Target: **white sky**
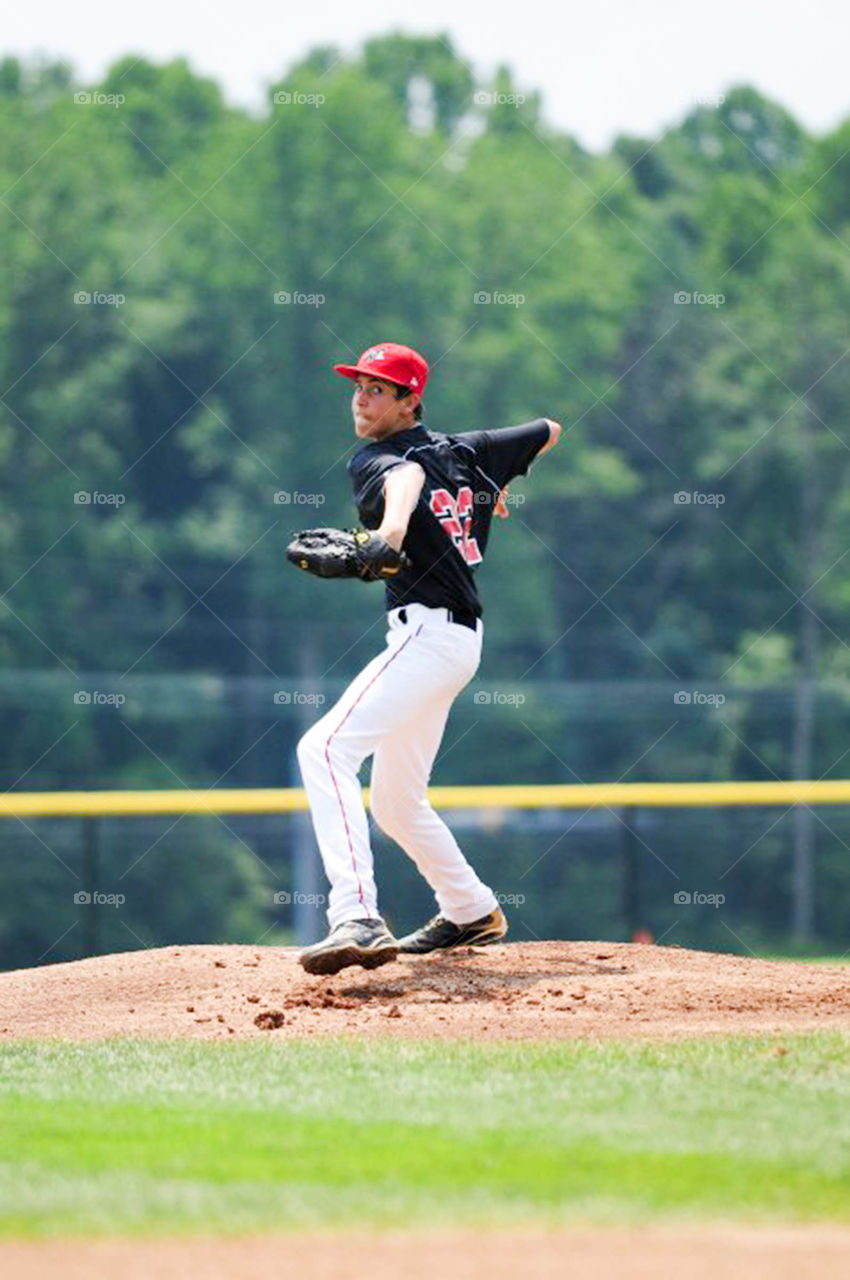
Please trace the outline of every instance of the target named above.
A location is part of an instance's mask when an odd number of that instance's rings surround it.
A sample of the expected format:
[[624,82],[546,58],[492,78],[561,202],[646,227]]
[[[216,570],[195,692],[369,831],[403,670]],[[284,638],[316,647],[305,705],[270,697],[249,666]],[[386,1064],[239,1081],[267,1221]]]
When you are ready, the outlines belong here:
[[219,8],[213,0],[146,0],[143,5],[123,6],[115,0],[49,0],[41,5],[6,4],[0,26],[0,53],[26,56],[39,53],[71,61],[81,84],[95,83],[114,59],[132,52],[158,62],[185,55],[196,72],[215,78],[230,102],[262,110],[265,88],[315,45],[332,43],[352,53],[366,37],[398,30],[418,34],[450,33],[456,50],[485,79],[501,61],[510,64],[519,90],[542,90],[544,116],[594,150],[605,147],[619,131],[653,136],[678,120],[699,100],[746,81],[787,107],[810,132],[826,132],[850,115],[850,78],[846,69],[850,44],[850,4],[845,0],[714,0],[710,5],[681,0],[532,0],[500,5],[492,0],[432,0],[423,8],[390,2],[374,8],[346,0],[245,0]]

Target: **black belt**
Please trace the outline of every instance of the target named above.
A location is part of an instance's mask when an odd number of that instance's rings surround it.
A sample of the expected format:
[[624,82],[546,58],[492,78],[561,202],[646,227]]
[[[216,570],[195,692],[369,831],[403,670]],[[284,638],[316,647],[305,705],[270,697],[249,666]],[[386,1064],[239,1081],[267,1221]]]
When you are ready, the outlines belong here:
[[449,609],[447,613],[449,621],[469,628],[476,632],[477,629],[477,617],[471,610],[453,610]]
[[[457,624],[467,627],[475,632],[477,629],[477,616],[471,610],[447,609],[447,613],[448,621]],[[402,624],[406,624],[407,620],[406,608],[401,608],[398,615],[399,619]]]

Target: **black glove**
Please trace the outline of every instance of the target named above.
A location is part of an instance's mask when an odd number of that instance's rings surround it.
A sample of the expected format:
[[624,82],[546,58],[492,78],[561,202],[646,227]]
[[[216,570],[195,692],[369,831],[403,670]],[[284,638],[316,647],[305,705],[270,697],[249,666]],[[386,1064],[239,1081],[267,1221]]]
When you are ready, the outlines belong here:
[[402,568],[411,568],[411,561],[404,551],[396,551],[380,534],[361,528],[346,530],[331,528],[317,528],[296,533],[286,549],[287,559],[297,567],[320,577],[330,578],[343,577],[355,577],[365,581],[374,581],[394,577]]

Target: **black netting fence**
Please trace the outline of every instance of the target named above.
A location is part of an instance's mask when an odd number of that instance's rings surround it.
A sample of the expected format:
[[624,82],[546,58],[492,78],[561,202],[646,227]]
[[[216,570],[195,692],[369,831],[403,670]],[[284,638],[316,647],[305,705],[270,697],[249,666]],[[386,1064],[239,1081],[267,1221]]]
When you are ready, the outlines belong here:
[[[77,958],[86,954],[161,945],[213,942],[284,943],[316,936],[323,930],[325,884],[306,814],[231,816],[5,820],[0,826],[0,965],[7,968]],[[741,952],[786,951],[791,945],[795,813],[782,806],[697,809],[446,811],[446,816],[468,857],[504,903],[515,939],[553,938],[626,940],[643,930],[664,944]],[[846,905],[850,899],[850,809],[826,806],[809,811],[814,836],[815,926],[809,949],[840,954],[847,950]],[[404,852],[373,826],[373,843],[382,910],[397,932],[414,926],[435,909],[431,893]]]

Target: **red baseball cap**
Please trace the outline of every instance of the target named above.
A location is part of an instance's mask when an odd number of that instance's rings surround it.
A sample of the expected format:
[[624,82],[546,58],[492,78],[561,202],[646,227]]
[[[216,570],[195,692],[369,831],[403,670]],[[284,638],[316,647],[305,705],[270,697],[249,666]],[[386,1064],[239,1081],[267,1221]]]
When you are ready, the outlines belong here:
[[356,365],[338,364],[333,366],[334,370],[345,376],[354,380],[361,374],[384,380],[409,389],[423,396],[428,377],[428,364],[422,355],[408,346],[386,341],[366,349],[360,356]]

